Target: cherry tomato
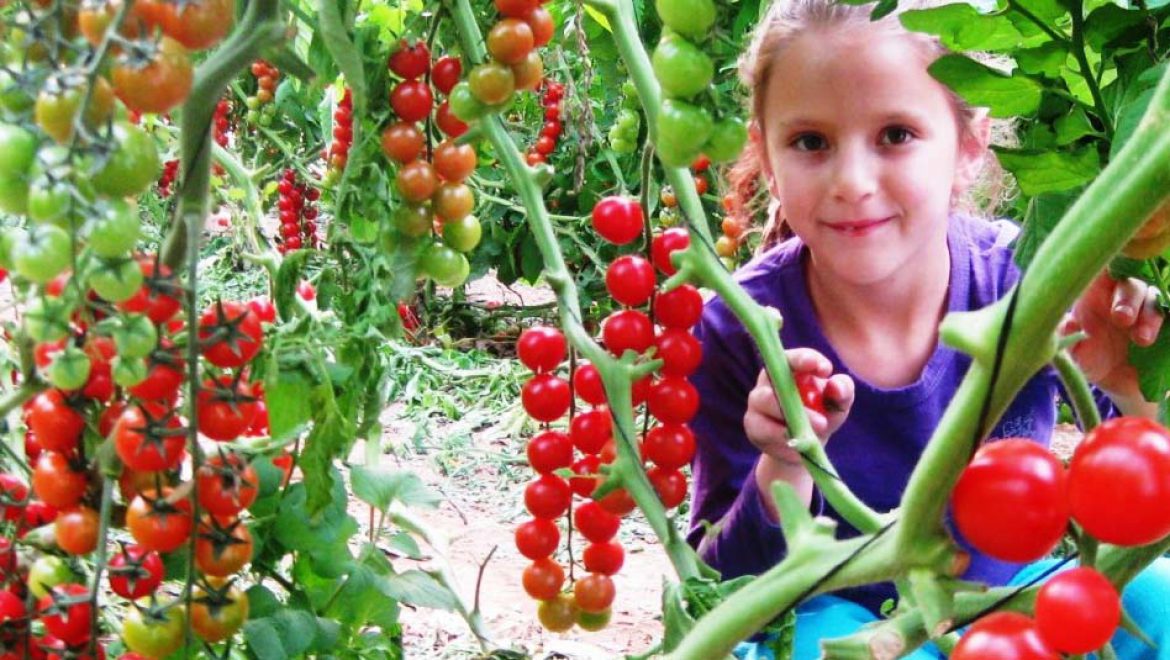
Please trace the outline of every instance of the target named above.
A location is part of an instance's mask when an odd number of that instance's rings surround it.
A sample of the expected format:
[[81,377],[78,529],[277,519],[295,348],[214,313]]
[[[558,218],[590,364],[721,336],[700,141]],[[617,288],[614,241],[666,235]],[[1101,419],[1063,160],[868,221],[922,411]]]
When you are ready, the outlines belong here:
[[818,383],[816,376],[810,373],[806,372],[795,374],[794,379],[800,395],[803,405],[807,408],[822,414],[826,413],[823,397],[823,391]]
[[1078,567],[1057,574],[1041,587],[1036,599],[1035,612],[1036,624],[1042,638],[1055,650],[1071,654],[1085,654],[1100,648],[1112,637],[1121,620],[1121,604],[1117,591],[1107,578],[1092,568]]
[[561,378],[548,373],[541,373],[534,376],[523,386],[521,394],[522,403],[525,410],[532,418],[542,422],[550,422],[560,418],[567,412],[571,401],[570,389],[567,381]]
[[592,573],[578,580],[574,584],[573,592],[578,608],[587,612],[601,612],[610,607],[616,595],[616,591],[611,578],[605,575]]
[[526,15],[524,19],[532,31],[534,47],[541,47],[549,43],[554,35],[555,27],[552,15],[543,7],[537,6]]
[[577,397],[592,405],[602,405],[607,401],[603,384],[599,372],[595,366],[589,363],[579,364],[573,375],[573,387]]
[[256,411],[256,404],[250,384],[244,379],[234,383],[231,378],[225,376],[215,380],[209,379],[205,380],[197,398],[197,415],[199,431],[209,438],[222,442],[234,440],[244,433],[252,425]]
[[528,559],[537,560],[550,557],[559,544],[560,534],[556,524],[550,520],[539,518],[535,518],[519,525],[515,533],[515,543],[519,552]]
[[193,68],[186,50],[177,40],[163,36],[156,46],[138,46],[119,57],[114,66],[112,76],[115,93],[129,109],[142,113],[165,113],[183,102],[189,94],[193,81]]
[[1127,546],[1144,545],[1170,535],[1170,508],[1164,504],[1170,500],[1170,432],[1153,421],[1139,418],[1121,417],[1108,420],[1089,432],[1075,451],[1070,463],[1068,493],[1072,516],[1093,536],[1104,542]]
[[624,549],[618,541],[593,542],[587,545],[583,553],[583,564],[588,572],[611,576],[619,572],[624,562]]
[[182,424],[173,412],[158,404],[141,404],[127,407],[118,419],[112,432],[116,452],[127,468],[137,471],[154,471],[176,469],[184,453],[186,441],[185,435],[179,431]]
[[517,18],[525,16],[539,5],[536,0],[494,0],[494,4],[501,16]]
[[643,353],[652,345],[654,336],[651,321],[642,311],[627,309],[615,312],[606,318],[602,327],[602,339],[607,349],[614,355],[619,357],[627,350],[632,350],[638,353]]
[[569,594],[558,594],[555,598],[541,601],[537,609],[538,619],[543,627],[551,632],[567,632],[575,625],[577,611],[574,599]]
[[596,409],[574,415],[570,425],[570,437],[574,446],[584,454],[598,454],[607,442],[611,440],[613,436],[611,417],[607,409]]
[[647,476],[657,493],[665,508],[670,509],[678,506],[685,500],[687,493],[687,485],[686,478],[679,470],[667,470],[657,466],[647,469]]
[[[544,76],[544,66],[540,53],[536,50],[532,50],[519,63],[511,64],[516,90],[536,90]],[[549,137],[553,141],[547,153],[551,153],[555,144],[555,138]]]
[[433,165],[437,174],[445,180],[455,182],[462,182],[474,172],[477,162],[475,149],[470,145],[459,145],[450,140],[445,140],[434,149],[433,156]]
[[426,74],[430,67],[430,53],[426,44],[421,41],[410,43],[404,39],[399,42],[396,49],[391,55],[388,61],[388,65],[391,71],[397,75],[407,80],[413,80]]
[[438,185],[438,180],[433,167],[429,162],[420,159],[412,162],[400,168],[396,175],[396,187],[406,201],[418,204],[429,200],[434,193]]
[[570,468],[575,475],[568,480],[573,493],[583,497],[590,497],[601,481],[599,474],[601,459],[596,455],[585,455],[572,463]]
[[383,131],[381,138],[381,145],[384,153],[394,161],[405,164],[413,161],[421,155],[425,146],[425,140],[421,132],[411,123],[402,121],[392,124]]
[[609,512],[619,516],[624,516],[633,511],[636,507],[636,503],[625,489],[619,488],[612,491],[598,501],[602,508]]
[[237,520],[224,527],[213,521],[205,520],[199,527],[199,531],[195,543],[195,560],[197,568],[205,574],[217,577],[224,577],[237,573],[252,559],[253,549],[253,539],[248,527]]
[[239,588],[232,586],[227,588],[214,586],[210,591],[201,587],[197,588],[191,608],[191,621],[192,629],[199,638],[207,642],[215,643],[227,639],[236,633],[248,618],[249,604],[247,597]]
[[461,60],[457,57],[446,55],[437,59],[431,71],[431,81],[438,90],[443,94],[449,94],[450,92],[459,81],[462,74],[462,69]]
[[258,297],[249,300],[247,304],[248,308],[256,317],[262,323],[274,324],[277,319],[277,312],[275,307],[271,300],[266,297]]
[[520,360],[525,366],[537,373],[554,370],[565,359],[566,351],[566,342],[564,336],[559,329],[547,326],[535,326],[527,329],[522,332],[517,342],[517,353]]
[[536,435],[529,441],[526,452],[529,463],[533,470],[540,474],[548,474],[571,465],[573,460],[573,444],[569,436],[560,431],[552,430],[547,430]]
[[40,618],[46,629],[50,634],[70,645],[78,645],[88,640],[92,632],[91,625],[92,603],[88,600],[89,590],[84,585],[73,583],[54,586],[50,593],[39,600],[37,605]]
[[170,552],[180,547],[190,538],[193,524],[189,501],[184,499],[171,504],[162,499],[171,493],[169,488],[163,488],[161,496],[153,490],[137,495],[127,509],[126,520],[127,527],[134,539],[147,550],[153,550],[163,553]]
[[614,299],[621,304],[633,307],[642,305],[649,300],[654,291],[656,280],[654,269],[649,261],[638,255],[624,255],[615,259],[607,269],[605,281],[607,290]]
[[689,235],[684,228],[671,228],[653,238],[651,245],[651,255],[653,264],[666,275],[672,275],[676,272],[676,268],[671,260],[671,254],[676,251],[688,249],[689,245]]
[[993,613],[977,621],[962,637],[950,656],[951,660],[1058,660],[1060,656],[1046,645],[1040,636],[1035,623],[1031,618],[1019,613],[1002,611]]
[[645,458],[664,470],[677,470],[690,463],[694,455],[696,446],[693,434],[685,425],[671,424],[666,424],[653,427],[646,435],[642,448]]
[[565,576],[563,568],[554,560],[550,558],[537,559],[524,570],[522,578],[522,583],[526,592],[532,597],[538,600],[549,601],[557,598],[563,585]]
[[602,199],[594,207],[591,214],[592,224],[595,231],[606,240],[617,245],[622,245],[632,242],[641,236],[643,231],[643,213],[640,203],[635,199],[619,196],[610,196]]
[[[439,105],[435,115],[435,122],[439,129],[446,135],[452,138],[456,138],[464,134],[469,129],[468,125],[453,114],[449,100],[445,100]],[[471,94],[468,88],[468,94]]]
[[88,474],[79,466],[75,467],[70,459],[58,452],[44,451],[37,460],[31,479],[32,490],[40,500],[58,509],[66,509],[74,507],[81,501],[88,483]]
[[206,307],[199,320],[199,341],[203,343],[202,354],[211,363],[222,368],[237,368],[249,362],[260,350],[263,340],[263,332],[259,317],[250,311],[246,304],[235,301],[226,301]]
[[132,544],[125,547],[111,558],[109,564],[109,580],[111,590],[121,597],[134,600],[154,593],[162,581],[165,573],[163,563],[158,553],[146,550],[140,546]]
[[[476,65],[470,73],[468,81],[472,93],[479,102],[488,106],[500,105],[508,101],[511,97],[515,90],[515,76],[512,70],[506,65],[495,62],[491,62]],[[451,99],[455,98],[454,94],[458,87],[453,92]]]
[[1005,561],[1018,562],[1034,561],[1047,555],[1059,542],[1067,526],[1069,515],[1065,471],[1060,461],[1043,446],[1022,437],[986,443],[979,449],[957,482],[951,500],[956,525],[961,533],[974,547],[991,556]]
[[42,448],[59,452],[68,452],[76,449],[85,425],[85,420],[67,401],[65,395],[58,389],[47,389],[33,398],[26,410],[26,422]]
[[433,98],[429,86],[421,80],[407,80],[396,85],[390,95],[390,103],[393,110],[403,122],[415,122],[425,120],[430,113],[433,105]]
[[524,497],[525,503],[528,510],[535,518],[553,519],[562,515],[567,511],[571,501],[572,492],[567,481],[559,476],[548,474],[541,475],[526,487]]
[[174,603],[170,606],[162,605],[156,606],[147,599],[140,599],[141,610],[137,607],[128,608],[122,620],[122,637],[128,649],[151,658],[165,658],[179,649],[183,643],[186,615],[182,603]]
[[218,516],[233,516],[252,505],[258,494],[258,476],[254,468],[239,455],[235,453],[210,457],[197,471],[197,490],[200,506],[209,513]]
[[489,31],[486,39],[487,51],[494,60],[510,65],[517,64],[526,59],[534,46],[534,37],[532,29],[529,24],[522,20],[513,18],[505,18],[495,23]]
[[96,549],[98,543],[99,517],[96,511],[88,507],[82,506],[61,511],[56,519],[56,541],[58,546],[69,555],[85,555]]

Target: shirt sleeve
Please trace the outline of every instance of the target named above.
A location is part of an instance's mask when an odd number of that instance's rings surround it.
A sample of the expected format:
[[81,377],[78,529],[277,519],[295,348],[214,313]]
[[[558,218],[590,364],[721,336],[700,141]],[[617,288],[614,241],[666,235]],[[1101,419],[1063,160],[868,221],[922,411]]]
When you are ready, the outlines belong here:
[[720,302],[708,304],[696,333],[703,346],[702,367],[690,378],[700,394],[700,410],[690,426],[696,437],[697,450],[693,466],[694,489],[693,506],[688,542],[698,548],[703,559],[726,578],[763,572],[784,557],[785,545],[780,528],[769,519],[754,477],[754,468],[760,453],[746,437],[743,426],[748,394],[755,384],[761,364],[754,344],[741,325]]

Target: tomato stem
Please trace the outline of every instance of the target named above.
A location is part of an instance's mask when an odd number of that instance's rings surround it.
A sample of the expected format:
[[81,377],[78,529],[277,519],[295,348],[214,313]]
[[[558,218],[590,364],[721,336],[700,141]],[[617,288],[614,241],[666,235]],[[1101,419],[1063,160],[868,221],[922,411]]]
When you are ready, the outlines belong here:
[[1066,349],[1057,352],[1056,356],[1053,362],[1059,377],[1070,399],[1070,403],[1082,430],[1086,432],[1090,431],[1101,423],[1100,415],[1087,380],[1075,363]]

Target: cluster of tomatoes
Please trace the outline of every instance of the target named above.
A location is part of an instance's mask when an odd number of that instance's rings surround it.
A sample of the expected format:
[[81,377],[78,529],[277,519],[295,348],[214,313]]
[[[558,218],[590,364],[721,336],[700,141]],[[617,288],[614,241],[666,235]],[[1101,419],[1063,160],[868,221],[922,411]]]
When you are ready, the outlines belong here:
[[320,191],[303,182],[298,183],[296,170],[290,168],[285,170],[278,186],[278,204],[280,224],[280,237],[277,249],[282,254],[304,248],[319,248],[319,238],[317,234],[317,224],[318,210],[313,204],[319,199]]
[[249,123],[269,126],[275,115],[275,94],[281,74],[277,68],[264,60],[258,60],[251,65],[251,73],[256,79],[257,88],[255,95],[247,97],[245,104],[248,110],[246,118]]
[[165,162],[163,168],[162,172],[157,181],[158,192],[159,196],[165,198],[170,196],[172,192],[171,188],[177,177],[180,163],[179,159],[170,159]]
[[221,99],[217,104],[215,109],[213,121],[213,136],[216,143],[221,147],[227,148],[229,142],[228,135],[230,127],[230,114],[232,107],[231,102],[227,99]]
[[[429,51],[424,43],[407,44],[404,40],[390,59],[390,70],[403,78],[391,94],[391,103],[400,120],[385,128],[381,137],[381,146],[386,156],[398,165],[395,180],[396,188],[404,203],[395,210],[393,220],[397,233],[408,238],[422,238],[432,234],[437,236],[424,248],[420,261],[421,272],[442,286],[457,286],[465,281],[471,269],[465,254],[477,246],[483,233],[479,221],[473,214],[475,195],[465,181],[475,170],[477,158],[474,146],[457,144],[452,137],[431,149],[427,137],[417,124],[430,116],[434,99],[424,77],[429,71],[437,90],[442,94],[451,91],[457,82],[461,69],[458,59],[450,57],[439,58],[432,72]],[[446,132],[449,128],[460,134],[467,126],[442,128],[446,120],[440,119],[435,122]]]
[[544,77],[544,68],[539,49],[551,41],[555,30],[552,16],[539,0],[494,0],[501,18],[490,29],[485,40],[490,60],[474,67],[465,82],[460,82],[450,93],[451,109],[455,116],[465,122],[476,120],[487,112],[498,112],[507,106],[516,91],[537,89]]
[[657,152],[663,163],[672,167],[682,167],[692,162],[701,152],[717,163],[730,161],[738,155],[747,139],[747,127],[741,118],[732,115],[714,119],[710,108],[703,107],[702,100],[714,77],[715,69],[712,59],[694,43],[709,38],[716,16],[715,0],[658,0],[656,6],[666,28],[651,57],[653,71],[661,87],[664,99],[659,111]]
[[352,145],[353,137],[353,105],[352,94],[349,88],[346,88],[333,113],[332,143],[325,154],[329,165],[329,170],[326,176],[326,183],[330,183],[338,178],[348,162],[349,151]]
[[619,111],[613,126],[609,130],[608,137],[610,145],[614,152],[621,154],[630,154],[636,151],[638,138],[640,131],[640,104],[634,84],[630,79],[622,83],[622,94]]
[[[982,445],[960,477],[950,499],[955,523],[962,536],[979,551],[1004,561],[1025,562],[1044,558],[1059,542],[1072,520],[1084,533],[1100,541],[1120,546],[1142,546],[1170,535],[1170,510],[1161,505],[1170,494],[1170,431],[1149,419],[1122,417],[1106,421],[1089,432],[1076,449],[1066,471],[1060,460],[1044,447],[1028,439],[1012,438]],[[1056,577],[1044,588],[1064,596],[1058,600],[1041,592],[1036,605],[1036,625],[1041,637],[1053,651],[1083,654],[1103,646],[1118,625],[1117,594],[1105,578],[1086,567]],[[1008,626],[1013,632],[1002,632],[1002,618],[972,628],[985,632],[981,638],[1019,635],[1020,620]],[[1074,586],[1052,587],[1057,579],[1074,582]]]
[[544,111],[544,123],[537,139],[527,153],[526,158],[528,164],[533,165],[546,162],[548,157],[555,151],[557,142],[562,132],[563,128],[561,121],[561,107],[560,103],[564,95],[564,88],[563,84],[545,79],[544,84],[544,90],[541,101]]

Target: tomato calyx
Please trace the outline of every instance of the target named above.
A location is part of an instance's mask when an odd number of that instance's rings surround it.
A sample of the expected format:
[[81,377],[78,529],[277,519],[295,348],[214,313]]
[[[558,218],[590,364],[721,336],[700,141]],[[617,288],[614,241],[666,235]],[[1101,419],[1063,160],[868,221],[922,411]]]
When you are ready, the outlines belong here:
[[132,600],[153,593],[162,581],[163,565],[157,552],[147,551],[140,546],[121,543],[121,551],[112,558],[107,567],[112,590],[119,595]]

